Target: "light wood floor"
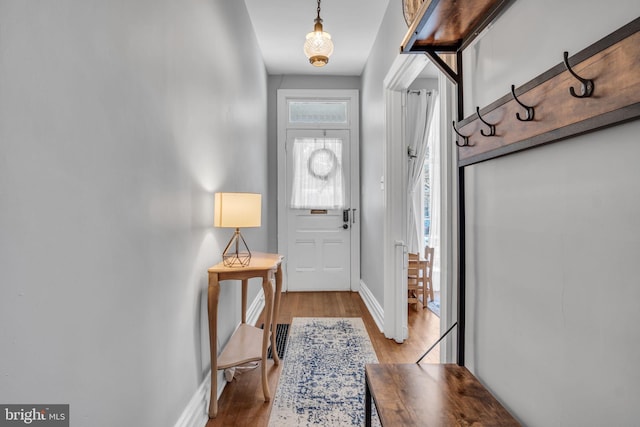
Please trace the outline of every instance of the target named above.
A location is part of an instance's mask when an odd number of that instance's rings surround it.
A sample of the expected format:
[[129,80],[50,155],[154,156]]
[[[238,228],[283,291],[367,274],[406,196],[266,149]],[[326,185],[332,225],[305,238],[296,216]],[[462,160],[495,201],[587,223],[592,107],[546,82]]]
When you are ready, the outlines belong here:
[[[293,317],[361,317],[365,324],[380,363],[414,363],[439,336],[440,319],[427,309],[409,307],[409,322],[410,338],[401,344],[386,338],[379,330],[358,293],[348,292],[291,292],[282,294],[278,323],[291,323]],[[272,402],[264,402],[259,368],[243,373],[226,386],[219,400],[219,409],[217,418],[209,421],[205,427],[224,426],[245,426],[260,427],[267,426]],[[269,360],[268,371],[270,389],[274,396],[284,361],[278,366],[273,365],[273,361]],[[439,349],[437,346],[421,363],[439,363]]]

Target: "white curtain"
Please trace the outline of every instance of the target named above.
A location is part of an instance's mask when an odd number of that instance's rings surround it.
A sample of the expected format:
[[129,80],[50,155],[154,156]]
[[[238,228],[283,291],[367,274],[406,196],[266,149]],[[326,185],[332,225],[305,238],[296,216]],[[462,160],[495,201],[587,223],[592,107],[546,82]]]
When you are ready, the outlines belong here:
[[407,106],[407,132],[409,144],[408,149],[409,158],[408,167],[408,183],[407,187],[408,195],[407,245],[410,253],[423,253],[424,249],[423,214],[422,210],[423,184],[423,167],[430,140],[433,136],[434,113],[438,94],[434,91],[421,90],[416,92],[409,92]]
[[436,106],[433,116],[433,125],[431,126],[432,134],[428,139],[433,142],[429,144],[429,153],[428,160],[429,164],[430,186],[430,218],[429,241],[429,246],[434,248],[434,253],[432,283],[434,291],[440,291],[440,265],[441,255],[440,244],[441,222],[441,170],[440,166],[441,158],[441,146],[443,142],[440,137],[440,109]]
[[295,138],[293,146],[293,173],[292,194],[290,204],[291,208],[304,209],[342,209],[345,204],[345,193],[342,163],[342,140],[337,138]]

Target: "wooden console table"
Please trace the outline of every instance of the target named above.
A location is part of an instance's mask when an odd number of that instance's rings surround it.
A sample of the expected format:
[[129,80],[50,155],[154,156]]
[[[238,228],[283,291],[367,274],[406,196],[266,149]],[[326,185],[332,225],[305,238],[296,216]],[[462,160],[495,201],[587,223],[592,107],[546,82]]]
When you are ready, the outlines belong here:
[[[280,361],[277,354],[275,342],[275,328],[279,308],[282,283],[282,274],[281,265],[283,257],[277,254],[259,253],[253,253],[249,266],[243,267],[225,267],[222,262],[208,269],[209,281],[208,298],[209,331],[211,359],[211,393],[208,414],[210,418],[215,418],[218,410],[217,395],[217,370],[224,369],[240,365],[253,361],[261,361],[262,384],[265,401],[269,401],[271,397],[267,379],[267,352],[270,340],[274,362],[277,366]],[[226,280],[240,280],[242,284],[242,323],[235,332],[220,355],[217,354],[217,316],[220,288],[220,282]],[[261,277],[265,300],[264,330],[259,328],[246,324],[246,311],[248,279]],[[274,334],[270,333],[272,323],[274,327]],[[273,286],[274,275],[275,277],[275,296]]]
[[366,364],[365,369],[365,426],[371,427],[371,401],[373,397],[382,426],[455,426],[468,425],[521,426],[491,394],[465,367],[453,364]]

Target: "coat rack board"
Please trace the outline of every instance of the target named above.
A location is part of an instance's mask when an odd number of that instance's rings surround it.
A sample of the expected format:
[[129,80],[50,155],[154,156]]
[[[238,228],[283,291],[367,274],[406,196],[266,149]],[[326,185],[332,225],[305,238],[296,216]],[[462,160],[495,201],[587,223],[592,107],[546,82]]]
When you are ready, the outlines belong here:
[[457,63],[457,59],[462,59],[458,55],[494,20],[515,0],[423,0],[412,21],[409,25],[409,29],[400,47],[400,53],[425,53],[444,74],[460,87],[462,83],[461,71],[461,64]]
[[640,118],[640,17],[570,58],[566,51],[562,62],[517,89],[512,85],[509,93],[488,106],[476,109],[476,113],[453,125],[458,137],[458,165],[462,167],[520,151],[635,119]]

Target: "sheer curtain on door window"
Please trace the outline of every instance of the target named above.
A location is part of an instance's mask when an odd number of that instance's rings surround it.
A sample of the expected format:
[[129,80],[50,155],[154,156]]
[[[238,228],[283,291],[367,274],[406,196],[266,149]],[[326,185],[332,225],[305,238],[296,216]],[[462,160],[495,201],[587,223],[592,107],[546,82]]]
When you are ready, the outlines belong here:
[[343,145],[341,139],[335,138],[295,138],[293,146],[293,171],[291,208],[298,209],[342,209],[345,205],[345,195],[343,171],[341,162]]

